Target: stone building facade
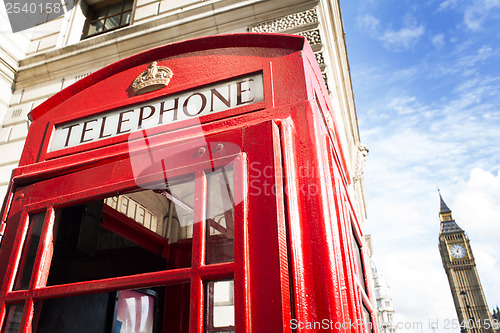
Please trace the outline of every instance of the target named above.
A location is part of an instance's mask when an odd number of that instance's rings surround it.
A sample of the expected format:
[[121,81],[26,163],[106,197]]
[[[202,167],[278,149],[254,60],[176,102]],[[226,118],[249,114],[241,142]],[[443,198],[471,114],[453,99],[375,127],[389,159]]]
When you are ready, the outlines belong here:
[[375,295],[377,304],[377,317],[378,333],[396,333],[396,326],[395,322],[394,317],[395,310],[393,305],[392,298],[389,285],[386,278],[377,269],[372,262],[372,274],[373,278]]

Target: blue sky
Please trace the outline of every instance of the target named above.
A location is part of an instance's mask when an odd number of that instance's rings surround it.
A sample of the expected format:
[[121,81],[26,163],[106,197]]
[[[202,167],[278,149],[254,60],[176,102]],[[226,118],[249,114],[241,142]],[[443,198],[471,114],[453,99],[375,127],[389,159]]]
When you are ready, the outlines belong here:
[[469,235],[483,288],[490,308],[500,304],[500,202],[500,0],[379,0],[340,0],[361,138],[370,150],[365,171],[365,185],[368,215],[366,230],[372,235],[375,264],[388,280],[396,310],[396,320],[402,324],[423,323],[413,329],[400,329],[399,332],[432,332],[428,323],[438,321],[436,332],[459,332],[444,327],[445,322],[457,318],[438,248],[439,220],[439,205],[438,186],[456,221]]

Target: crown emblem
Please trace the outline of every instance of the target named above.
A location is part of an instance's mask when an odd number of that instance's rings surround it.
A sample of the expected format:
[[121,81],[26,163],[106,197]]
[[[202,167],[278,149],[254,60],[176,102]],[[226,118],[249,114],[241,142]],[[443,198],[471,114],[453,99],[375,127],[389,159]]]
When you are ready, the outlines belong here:
[[167,86],[173,74],[172,70],[167,67],[163,66],[157,66],[157,62],[153,61],[148,67],[145,71],[135,78],[132,84],[132,88],[136,94],[142,94],[160,89]]

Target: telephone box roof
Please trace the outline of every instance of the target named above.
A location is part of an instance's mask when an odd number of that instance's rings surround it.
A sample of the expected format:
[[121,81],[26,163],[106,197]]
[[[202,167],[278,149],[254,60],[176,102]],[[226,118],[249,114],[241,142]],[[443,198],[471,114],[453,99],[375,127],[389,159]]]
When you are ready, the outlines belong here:
[[54,95],[29,113],[30,120],[35,121],[52,109],[74,95],[80,93],[87,88],[104,79],[115,74],[136,66],[141,63],[148,63],[160,59],[178,56],[183,54],[209,50],[213,49],[234,48],[256,48],[283,49],[298,51],[303,49],[305,44],[305,37],[294,35],[262,33],[236,33],[202,37],[178,42],[158,47],[129,57],[105,67],[89,75]]

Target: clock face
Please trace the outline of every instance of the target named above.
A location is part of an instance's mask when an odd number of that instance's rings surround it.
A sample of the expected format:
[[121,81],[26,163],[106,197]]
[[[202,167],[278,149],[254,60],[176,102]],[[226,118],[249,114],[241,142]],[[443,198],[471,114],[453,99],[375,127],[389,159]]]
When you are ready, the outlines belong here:
[[455,245],[450,246],[449,250],[452,256],[455,258],[459,259],[464,257],[466,253],[466,251],[464,247],[462,245],[458,244],[453,244]]

